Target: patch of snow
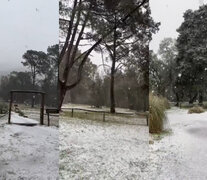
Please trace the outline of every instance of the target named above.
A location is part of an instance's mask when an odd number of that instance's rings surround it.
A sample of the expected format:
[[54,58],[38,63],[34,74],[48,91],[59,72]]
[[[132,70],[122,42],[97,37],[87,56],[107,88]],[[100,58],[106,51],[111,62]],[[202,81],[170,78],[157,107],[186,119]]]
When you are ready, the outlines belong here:
[[149,147],[148,143],[149,139],[148,127],[146,126],[131,125],[114,123],[92,121],[88,120],[82,120],[74,118],[66,119],[61,116],[60,125],[60,177],[62,180],[75,179],[148,179],[148,162],[147,158],[149,157],[148,151]]
[[154,140],[154,144],[150,145],[150,168],[149,177],[153,177],[150,179],[157,179],[161,180],[172,179],[180,180],[184,179],[199,180],[207,180],[207,171],[206,173],[207,165],[207,112],[199,114],[188,114],[186,110],[174,108],[171,110],[167,111],[167,115],[171,130],[173,134],[164,136],[161,140],[155,141]]
[[[58,179],[59,161],[59,147],[58,128],[54,127],[38,126],[30,127],[26,126],[22,126],[11,124],[12,125],[7,124],[7,117],[6,117],[0,121],[0,179],[3,180],[27,179],[32,180],[54,180]],[[34,120],[21,117],[16,114],[12,114],[12,122],[23,122],[28,121],[33,123]]]
[[37,124],[40,123],[35,120],[23,117],[20,116],[16,113],[12,112],[11,117],[11,123],[17,123],[21,124],[24,123],[33,124]]

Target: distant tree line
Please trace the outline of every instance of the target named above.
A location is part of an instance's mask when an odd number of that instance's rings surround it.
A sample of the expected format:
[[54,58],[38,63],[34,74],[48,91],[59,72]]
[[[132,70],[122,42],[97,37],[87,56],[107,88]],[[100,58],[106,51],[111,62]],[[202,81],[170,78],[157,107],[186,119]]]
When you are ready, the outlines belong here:
[[[52,45],[54,46],[49,46],[46,53],[41,51],[29,50],[24,53],[22,57],[23,59],[22,63],[29,71],[19,72],[14,71],[7,75],[1,77],[0,81],[0,98],[5,101],[9,101],[9,92],[12,90],[35,90],[44,91],[46,94],[46,104],[49,106],[57,106],[58,100],[58,88],[57,84],[58,80],[58,67],[59,49],[59,45]],[[25,103],[30,104],[33,106],[37,103],[39,103],[39,97],[37,96],[24,94],[20,94],[15,96],[15,100],[20,103]]]
[[[110,101],[110,86],[111,80],[110,67],[105,68],[105,73],[100,73],[99,66],[92,63],[90,59],[88,59],[83,69],[83,77],[80,83],[74,88],[66,94],[65,98],[64,103],[85,104],[100,108],[104,106],[110,107],[111,102]],[[138,68],[138,65],[133,63],[129,64],[129,62],[126,67],[117,70],[115,77],[115,84],[114,91],[115,97],[116,107],[127,108],[139,111],[143,111],[147,106],[145,97],[147,98],[146,94],[146,90],[144,90],[145,86],[144,71],[140,68]],[[77,65],[75,70],[75,67],[69,76],[74,77],[78,66]]]

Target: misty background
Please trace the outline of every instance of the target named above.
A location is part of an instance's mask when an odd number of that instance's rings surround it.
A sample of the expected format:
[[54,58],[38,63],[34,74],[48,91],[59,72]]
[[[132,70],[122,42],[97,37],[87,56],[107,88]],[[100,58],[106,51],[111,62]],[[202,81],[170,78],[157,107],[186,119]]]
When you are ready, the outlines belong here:
[[22,59],[22,55],[28,50],[31,49],[39,51],[46,51],[48,46],[58,43],[59,27],[59,23],[58,19],[59,15],[58,8],[58,0],[21,0],[17,1],[11,0],[0,0],[0,28],[1,26],[0,37],[1,41],[0,48],[0,76],[5,75],[13,71],[19,71],[25,69],[21,63]]
[[153,39],[150,44],[150,49],[151,49],[156,52],[157,52],[160,43],[165,37],[177,38],[178,34],[176,30],[181,24],[184,20],[183,18],[183,14],[186,10],[190,9],[195,10],[199,8],[199,6],[207,3],[207,0],[181,0],[183,1],[177,0],[150,0],[150,5],[152,13],[152,16],[156,22],[161,22],[160,29],[157,34],[153,35]]

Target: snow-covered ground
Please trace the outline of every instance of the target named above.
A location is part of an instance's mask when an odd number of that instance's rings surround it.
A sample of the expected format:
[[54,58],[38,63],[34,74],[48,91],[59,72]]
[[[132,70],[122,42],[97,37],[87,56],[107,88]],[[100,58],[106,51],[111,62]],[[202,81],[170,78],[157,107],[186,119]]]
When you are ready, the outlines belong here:
[[[23,108],[21,109],[22,111],[28,118],[33,119],[39,122],[40,120],[40,110],[38,109],[25,109]],[[57,114],[50,114],[50,124],[51,126],[55,126],[58,127],[59,125],[59,115]],[[46,112],[44,115],[44,124],[47,125],[48,123],[48,118]]]
[[[89,105],[79,104],[75,104],[67,103],[69,104],[64,104],[62,107],[62,109],[67,108],[65,109],[70,108],[79,108],[87,110],[91,110],[102,111],[110,111],[110,108],[108,107],[104,107],[104,106],[100,108],[96,108]],[[117,106],[116,111],[118,113],[133,113],[136,111],[128,109],[124,108],[118,108]]]
[[16,123],[22,125],[20,124],[25,124],[36,125],[40,122],[37,121],[32,119],[26,118],[20,116],[16,113],[12,113],[11,116],[11,123]]
[[168,111],[167,114],[169,125],[172,131],[172,134],[163,136],[164,137],[150,145],[150,165],[149,169],[150,169],[149,175],[150,179],[163,180],[184,180],[182,179],[191,180],[207,180],[207,112],[200,114],[188,114],[186,110],[173,108],[173,109]]
[[[159,140],[154,140],[154,143],[149,145],[149,135],[147,126],[142,126],[129,124],[95,121],[72,118],[61,117],[59,133],[57,127],[35,126],[31,127],[6,124],[7,117],[0,118],[0,180],[25,180],[54,180],[58,179],[58,171],[60,165],[60,179],[64,180],[77,179],[90,179],[98,180],[107,179],[158,180],[179,180],[183,179],[190,180],[207,180],[207,112],[200,114],[188,114],[186,110],[173,108],[167,112],[168,124],[173,133],[163,135]],[[34,123],[34,120],[28,119],[23,119],[14,113],[12,121],[27,121]],[[60,149],[60,161],[59,158],[59,147]]]
[[[7,125],[7,116],[0,119],[0,180],[54,180],[58,179],[59,161],[59,137],[58,128],[54,127],[40,126],[39,125],[30,127],[11,124],[12,125]],[[36,123],[38,122],[31,119],[19,117],[18,115],[13,113],[11,121],[17,123]]]
[[115,123],[86,120],[82,120],[74,118],[67,118],[61,117],[60,124],[60,179],[64,180],[75,179],[93,180],[112,179],[122,180],[123,179],[148,179],[148,167],[149,147],[148,143],[149,139],[148,126],[143,126]]

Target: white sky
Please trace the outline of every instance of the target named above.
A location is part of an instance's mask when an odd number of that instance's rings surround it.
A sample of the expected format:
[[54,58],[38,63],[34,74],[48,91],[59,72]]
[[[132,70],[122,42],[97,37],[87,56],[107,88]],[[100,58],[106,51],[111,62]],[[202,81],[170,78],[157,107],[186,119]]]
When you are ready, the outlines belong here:
[[[0,37],[1,41],[0,46],[0,74],[4,72],[15,70],[19,70],[23,67],[21,64],[23,54],[26,50],[30,49],[46,51],[47,47],[54,44],[58,43],[59,28],[58,19],[59,15],[58,0],[0,0]],[[150,0],[150,4],[153,18],[158,22],[161,22],[160,30],[157,34],[153,36],[153,40],[150,44],[150,48],[157,52],[160,41],[166,37],[176,38],[177,34],[176,29],[180,26],[183,21],[183,13],[188,9],[198,9],[199,3],[203,1],[205,4],[207,0]],[[97,64],[101,64],[101,56],[96,53],[92,53],[93,57],[89,57]]]
[[49,45],[53,45],[58,43],[59,27],[59,7],[58,0],[0,0],[0,41],[1,39],[0,48],[0,74],[15,70],[21,70],[23,67],[21,63],[22,59],[22,55],[29,49],[45,51]]
[[152,13],[152,16],[156,22],[161,22],[160,30],[157,34],[153,36],[153,40],[150,44],[150,49],[154,50],[155,52],[158,50],[160,41],[164,39],[165,37],[169,37],[176,38],[178,34],[177,33],[176,31],[182,23],[183,21],[183,14],[186,10],[191,9],[195,10],[199,8],[200,3],[207,3],[207,0],[150,0],[150,5]]

